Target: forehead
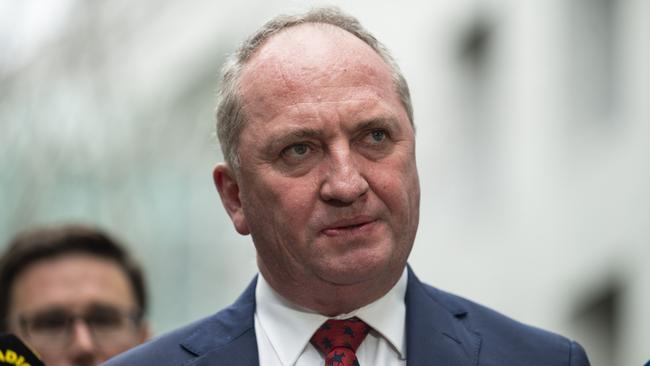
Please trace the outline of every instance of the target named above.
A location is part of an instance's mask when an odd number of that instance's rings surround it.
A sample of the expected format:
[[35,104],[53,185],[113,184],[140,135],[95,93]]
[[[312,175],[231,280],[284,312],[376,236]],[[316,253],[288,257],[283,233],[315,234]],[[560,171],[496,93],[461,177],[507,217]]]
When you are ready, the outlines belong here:
[[242,74],[241,85],[245,108],[249,111],[255,107],[271,103],[276,106],[298,102],[305,103],[313,102],[336,101],[347,98],[347,94],[354,94],[358,97],[359,86],[381,98],[388,98],[398,101],[389,67],[373,49],[363,41],[347,31],[328,24],[309,23],[288,28],[271,37],[259,48],[246,65]]
[[125,273],[114,261],[88,254],[79,254],[73,253],[40,260],[29,265],[13,281],[10,313],[30,313],[44,310],[53,307],[64,307],[73,311],[82,311],[89,306],[95,304],[102,304],[128,308],[135,307],[135,300],[131,286]]

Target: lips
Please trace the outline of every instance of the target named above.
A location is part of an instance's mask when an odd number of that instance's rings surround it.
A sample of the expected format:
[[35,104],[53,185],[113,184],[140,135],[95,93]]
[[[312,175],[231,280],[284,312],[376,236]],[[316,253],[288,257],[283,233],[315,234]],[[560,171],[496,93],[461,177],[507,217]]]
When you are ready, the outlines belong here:
[[327,225],[321,232],[328,236],[336,236],[341,235],[352,234],[356,232],[362,232],[366,229],[370,227],[377,220],[373,218],[368,216],[361,216],[352,218],[339,220]]

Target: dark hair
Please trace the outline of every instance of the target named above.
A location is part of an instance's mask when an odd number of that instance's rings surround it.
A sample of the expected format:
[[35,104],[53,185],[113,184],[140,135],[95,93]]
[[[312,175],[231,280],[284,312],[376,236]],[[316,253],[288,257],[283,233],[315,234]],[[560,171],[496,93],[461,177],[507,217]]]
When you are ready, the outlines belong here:
[[133,293],[141,315],[145,313],[147,300],[143,274],[141,268],[130,256],[127,250],[105,232],[96,228],[80,225],[56,226],[35,228],[20,233],[11,240],[6,251],[0,259],[0,332],[6,332],[8,327],[7,320],[11,301],[12,285],[16,277],[30,265],[36,262],[73,253],[83,253],[114,261],[125,273],[132,287]]

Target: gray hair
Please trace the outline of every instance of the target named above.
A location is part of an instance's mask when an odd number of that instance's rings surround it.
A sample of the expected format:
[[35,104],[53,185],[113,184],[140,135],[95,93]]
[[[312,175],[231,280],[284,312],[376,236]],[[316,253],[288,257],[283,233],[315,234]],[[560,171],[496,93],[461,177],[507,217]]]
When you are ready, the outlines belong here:
[[246,118],[240,91],[240,80],[246,63],[263,43],[274,35],[287,28],[307,23],[319,23],[332,25],[353,34],[371,47],[389,67],[397,93],[411,123],[413,126],[413,110],[408,85],[397,64],[386,47],[364,28],[357,19],[334,7],[314,8],[304,14],[277,16],[266,23],[246,40],[242,44],[226,61],[222,71],[222,79],[218,91],[216,112],[217,124],[217,134],[225,160],[230,167],[236,170],[240,167],[238,149],[240,134],[246,122]]

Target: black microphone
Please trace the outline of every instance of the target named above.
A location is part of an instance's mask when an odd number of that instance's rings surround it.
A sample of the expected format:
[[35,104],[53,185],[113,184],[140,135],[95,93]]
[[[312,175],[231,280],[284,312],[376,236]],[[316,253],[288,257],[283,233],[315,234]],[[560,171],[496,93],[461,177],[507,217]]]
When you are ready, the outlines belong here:
[[31,349],[16,336],[12,334],[0,334],[0,366],[44,366],[44,364],[35,354]]

